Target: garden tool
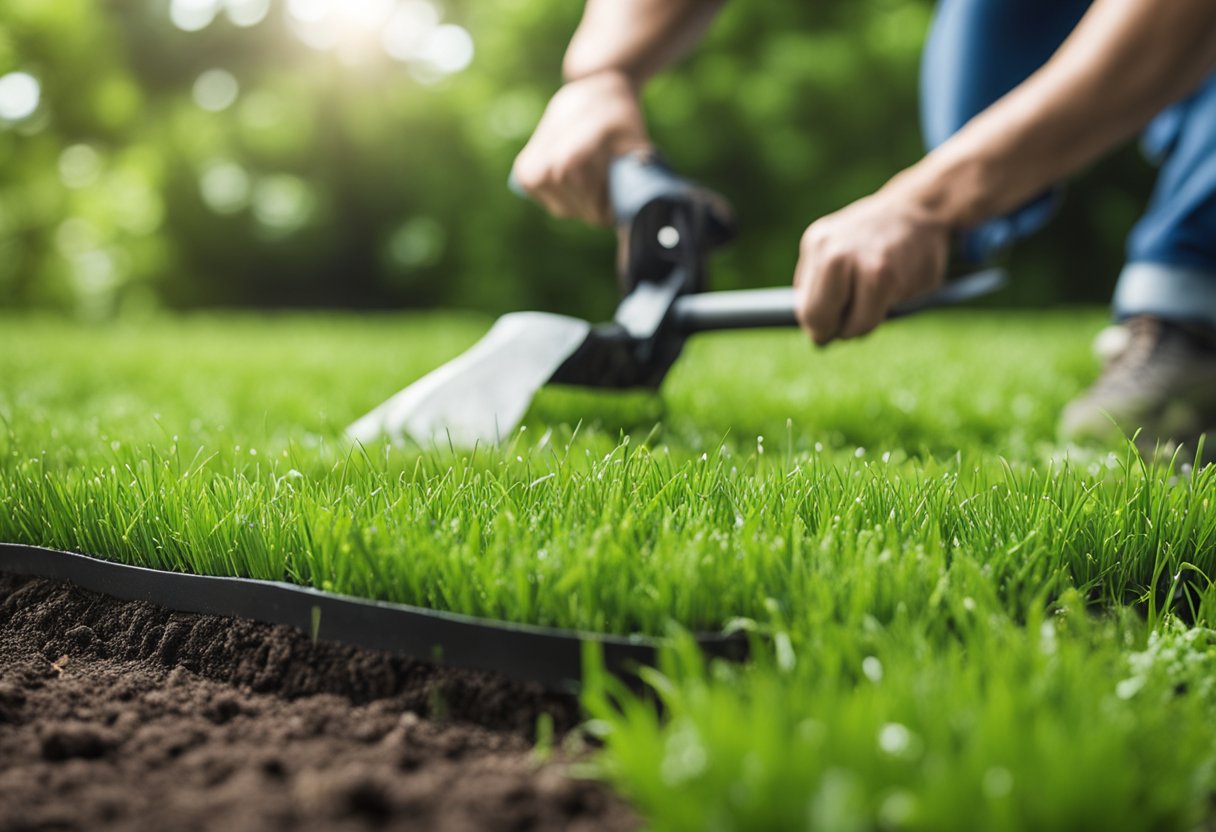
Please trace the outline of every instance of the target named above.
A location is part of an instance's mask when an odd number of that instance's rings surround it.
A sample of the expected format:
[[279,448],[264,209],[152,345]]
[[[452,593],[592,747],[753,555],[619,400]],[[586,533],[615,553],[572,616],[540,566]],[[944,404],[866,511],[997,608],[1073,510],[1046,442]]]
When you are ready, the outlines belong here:
[[[734,236],[732,209],[721,197],[676,175],[654,154],[632,154],[615,159],[610,168],[609,191],[618,232],[618,275],[623,297],[611,321],[596,325],[574,317],[531,310],[503,315],[483,338],[466,352],[423,377],[348,427],[347,436],[364,444],[409,438],[420,444],[470,448],[480,443],[496,443],[514,432],[537,391],[547,383],[609,389],[646,388],[657,390],[691,334],[720,330],[797,326],[793,287],[706,292],[708,254]],[[999,289],[1006,281],[1003,271],[993,269],[976,273],[891,309],[891,318],[971,300]]]

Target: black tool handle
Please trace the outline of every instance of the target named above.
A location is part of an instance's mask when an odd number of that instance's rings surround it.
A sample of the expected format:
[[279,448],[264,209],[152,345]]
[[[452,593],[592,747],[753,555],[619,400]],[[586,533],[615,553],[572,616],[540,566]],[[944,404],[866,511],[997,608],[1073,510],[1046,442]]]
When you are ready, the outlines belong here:
[[[683,295],[675,301],[670,314],[675,328],[685,334],[728,329],[788,327],[798,325],[794,313],[794,291],[791,286],[766,289],[711,292]],[[890,311],[888,318],[896,318],[931,309],[946,307],[976,299],[996,291],[1007,284],[1007,273],[1002,269],[987,269],[951,282],[934,292],[898,305]]]
[[609,195],[617,227],[628,225],[647,206],[657,200],[680,202],[691,199],[696,189],[694,184],[678,176],[654,153],[639,152],[620,156],[613,160],[609,169]]

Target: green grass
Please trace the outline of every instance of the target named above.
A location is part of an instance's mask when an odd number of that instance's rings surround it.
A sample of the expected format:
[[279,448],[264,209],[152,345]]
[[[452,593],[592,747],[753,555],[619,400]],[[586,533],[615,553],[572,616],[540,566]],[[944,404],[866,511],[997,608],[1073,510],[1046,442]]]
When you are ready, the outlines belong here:
[[758,658],[750,667],[703,666],[689,650],[673,651],[653,679],[665,712],[601,679],[584,698],[605,746],[596,763],[661,829],[869,828],[1188,828],[1208,820],[1216,761],[1216,640],[1207,628],[1216,609],[1216,470],[1144,465],[1129,450],[1066,449],[1053,440],[1056,412],[1096,371],[1087,346],[1103,317],[1087,311],[1048,315],[956,314],[900,322],[859,343],[813,352],[795,333],[719,335],[692,342],[660,398],[547,390],[507,447],[476,450],[351,448],[339,439],[343,425],[477,338],[487,321],[453,317],[186,318],[95,329],[49,320],[0,321],[0,537],[164,568],[297,581],[332,590],[518,621],[624,633],[744,627],[757,633]]

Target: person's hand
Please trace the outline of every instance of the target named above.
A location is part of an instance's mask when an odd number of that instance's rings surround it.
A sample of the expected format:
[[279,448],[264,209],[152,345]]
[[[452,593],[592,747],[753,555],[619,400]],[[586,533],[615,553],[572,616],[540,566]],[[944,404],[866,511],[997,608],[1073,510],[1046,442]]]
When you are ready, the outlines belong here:
[[610,225],[612,218],[608,197],[607,180],[610,162],[617,156],[651,147],[635,87],[624,74],[613,72],[602,72],[567,84],[553,97],[533,135],[514,163],[514,174],[521,186],[550,213],[560,218],[574,218],[598,225]]
[[796,318],[813,341],[822,346],[837,338],[853,338],[869,333],[886,318],[891,307],[932,290],[942,283],[949,251],[950,229],[930,215],[915,198],[889,188],[854,203],[811,224],[803,235],[794,279]]

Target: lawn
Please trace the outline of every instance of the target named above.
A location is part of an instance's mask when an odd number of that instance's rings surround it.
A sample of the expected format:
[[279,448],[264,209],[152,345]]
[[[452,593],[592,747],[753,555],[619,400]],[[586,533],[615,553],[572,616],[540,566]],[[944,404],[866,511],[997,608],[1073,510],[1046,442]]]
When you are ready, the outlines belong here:
[[511,620],[623,633],[742,628],[756,632],[758,658],[749,666],[703,665],[689,648],[670,651],[654,680],[664,711],[600,678],[584,695],[592,730],[606,743],[593,762],[660,829],[1193,828],[1209,821],[1216,774],[1216,634],[1209,630],[1216,604],[1206,576],[1216,575],[1216,467],[1192,472],[1181,460],[1148,467],[1126,449],[1063,449],[1053,439],[1057,409],[1096,372],[1088,344],[1104,321],[1095,311],[1048,314],[951,313],[895,323],[863,342],[814,351],[794,333],[726,333],[693,341],[659,397],[552,390],[540,397],[521,432],[500,449],[349,447],[342,426],[476,339],[489,321],[462,317],[189,317],[94,328],[48,319],[0,320],[0,539],[69,549],[160,568],[289,580],[343,592]]

